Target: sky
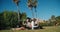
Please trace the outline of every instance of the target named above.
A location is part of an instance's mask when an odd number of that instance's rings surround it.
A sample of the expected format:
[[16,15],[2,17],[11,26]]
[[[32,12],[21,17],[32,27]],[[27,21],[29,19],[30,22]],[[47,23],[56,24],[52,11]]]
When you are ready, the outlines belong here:
[[[59,16],[60,16],[60,0],[36,0],[38,1],[36,11],[37,9],[37,18],[45,20],[48,20],[52,15]],[[9,11],[13,11],[17,12],[17,9],[16,4],[12,1],[14,0],[0,0],[0,12],[3,12],[5,9]],[[19,7],[20,12],[23,13],[21,12],[26,12],[27,16],[28,17],[32,18],[32,14],[30,9],[29,9],[27,4],[27,0],[20,0]]]

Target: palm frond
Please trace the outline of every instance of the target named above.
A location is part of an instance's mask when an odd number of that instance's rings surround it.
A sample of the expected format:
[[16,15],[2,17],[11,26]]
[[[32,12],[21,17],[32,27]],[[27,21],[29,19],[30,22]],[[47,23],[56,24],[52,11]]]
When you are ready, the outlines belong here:
[[18,0],[12,0],[17,4],[17,6],[20,1]]
[[33,3],[34,8],[38,7],[37,6],[37,0],[35,0]]

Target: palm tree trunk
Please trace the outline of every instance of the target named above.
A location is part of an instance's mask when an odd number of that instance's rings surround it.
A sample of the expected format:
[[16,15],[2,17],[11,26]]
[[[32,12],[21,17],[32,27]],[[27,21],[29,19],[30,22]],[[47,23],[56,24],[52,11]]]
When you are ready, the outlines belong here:
[[35,13],[37,19],[37,12],[35,7]]
[[32,18],[34,18],[34,15],[33,6],[31,10],[32,14]]
[[18,7],[17,5],[18,15],[18,22],[20,22],[20,17],[19,12],[20,12]]

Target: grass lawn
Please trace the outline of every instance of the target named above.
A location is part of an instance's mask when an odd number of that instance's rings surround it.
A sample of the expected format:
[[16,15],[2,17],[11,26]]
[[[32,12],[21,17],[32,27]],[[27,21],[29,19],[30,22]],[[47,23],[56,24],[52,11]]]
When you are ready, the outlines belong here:
[[32,30],[20,30],[16,31],[15,29],[15,31],[9,30],[0,30],[0,32],[60,32],[60,26],[52,26],[50,27],[44,27],[44,29]]

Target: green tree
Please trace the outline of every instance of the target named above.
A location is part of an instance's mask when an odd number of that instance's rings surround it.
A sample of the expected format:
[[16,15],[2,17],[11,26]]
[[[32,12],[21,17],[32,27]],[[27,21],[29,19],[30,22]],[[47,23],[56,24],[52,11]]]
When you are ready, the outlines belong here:
[[21,19],[23,22],[22,22],[24,26],[24,23],[26,20],[27,16],[25,12],[24,11],[21,15]]
[[4,20],[3,13],[0,13],[0,29],[5,29],[3,28],[5,24]]
[[55,15],[52,15],[51,18],[52,21],[57,21],[55,19]]
[[16,4],[18,11],[18,23],[20,21],[20,17],[19,13],[20,11],[18,6],[20,1],[18,0],[13,0]]
[[60,26],[60,16],[57,16],[56,18],[57,24],[58,22]]
[[14,27],[17,23],[17,13],[15,12],[11,12],[5,11],[4,14],[4,20],[9,26]]
[[50,19],[48,20],[50,21],[49,25],[55,25],[56,21],[56,19],[55,15],[52,15]]
[[17,12],[15,12],[5,11],[1,13],[0,14],[0,26],[2,29],[9,28],[16,27],[16,26],[18,23],[17,24],[18,20],[17,22],[18,17],[17,16]]

